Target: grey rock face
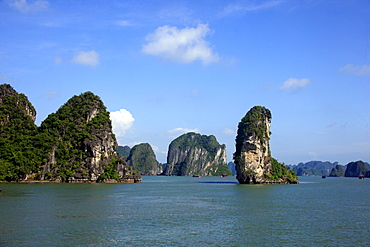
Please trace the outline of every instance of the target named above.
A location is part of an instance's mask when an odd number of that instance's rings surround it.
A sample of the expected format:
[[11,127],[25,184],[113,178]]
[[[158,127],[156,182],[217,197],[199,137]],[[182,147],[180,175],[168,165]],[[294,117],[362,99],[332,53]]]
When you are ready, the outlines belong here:
[[216,175],[219,169],[227,169],[226,152],[226,146],[219,144],[213,135],[209,136],[199,134],[191,132],[181,136],[172,141],[169,148],[167,159],[167,166],[165,170],[165,175],[186,176],[194,175],[195,174],[203,176],[209,176]]
[[236,165],[237,179],[240,183],[247,184],[263,183],[266,182],[265,175],[270,174],[272,169],[269,140],[270,142],[270,132],[271,114],[269,110],[260,106],[255,106],[248,112],[238,125],[238,131],[236,139],[236,151],[234,155],[234,161]]

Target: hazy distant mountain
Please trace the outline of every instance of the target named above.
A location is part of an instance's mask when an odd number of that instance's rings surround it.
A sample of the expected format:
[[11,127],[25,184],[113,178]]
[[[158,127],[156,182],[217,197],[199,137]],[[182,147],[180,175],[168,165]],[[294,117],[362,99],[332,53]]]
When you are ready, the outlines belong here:
[[128,155],[129,156],[131,149],[130,147],[126,145],[127,146],[118,146],[117,152],[118,154],[124,156],[127,160]]
[[324,162],[320,161],[311,161],[304,163],[300,163],[296,165],[291,166],[291,169],[297,173],[297,176],[319,176],[326,175],[330,174],[331,170],[337,165],[340,163],[336,162],[332,163],[328,161]]

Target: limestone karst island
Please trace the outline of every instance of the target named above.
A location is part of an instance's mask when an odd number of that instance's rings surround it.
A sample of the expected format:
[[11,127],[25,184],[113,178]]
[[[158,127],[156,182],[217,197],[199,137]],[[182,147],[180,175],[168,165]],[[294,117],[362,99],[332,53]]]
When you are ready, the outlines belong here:
[[271,157],[270,146],[270,125],[272,116],[269,110],[260,106],[255,106],[242,118],[238,126],[236,141],[236,151],[234,154],[234,161],[236,165],[237,179],[241,184],[257,184],[272,183],[285,184],[298,183],[298,180],[293,171],[289,170],[289,168],[280,163],[275,159]]
[[[15,182],[96,182],[115,183],[140,182],[143,175],[190,176],[226,176],[233,175],[228,166],[226,158],[226,146],[218,142],[214,135],[209,136],[191,132],[182,135],[173,140],[169,145],[166,165],[157,161],[152,148],[147,142],[136,145],[131,149],[127,147],[119,147],[113,131],[109,113],[100,98],[91,92],[87,92],[71,98],[54,113],[50,114],[39,127],[35,125],[36,111],[25,95],[17,92],[8,84],[2,84],[0,88],[0,143],[2,147],[0,151],[0,181]],[[295,173],[288,168],[271,157],[270,146],[270,132],[271,114],[269,110],[259,105],[251,109],[239,123],[234,157],[237,179],[241,184],[284,183],[299,183]]]

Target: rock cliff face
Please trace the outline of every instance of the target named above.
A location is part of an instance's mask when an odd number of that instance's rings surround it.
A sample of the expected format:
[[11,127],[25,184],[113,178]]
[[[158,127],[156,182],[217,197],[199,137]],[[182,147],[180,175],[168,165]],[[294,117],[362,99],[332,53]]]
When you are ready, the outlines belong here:
[[359,161],[355,162],[350,162],[347,166],[345,173],[345,177],[357,177],[361,175],[365,175],[368,170],[367,166],[366,165],[363,161]]
[[226,146],[219,144],[213,135],[208,136],[190,132],[177,138],[170,143],[167,159],[167,165],[165,171],[165,175],[186,176],[194,175],[195,174],[203,176],[208,176],[219,175],[222,173],[226,173],[231,174],[227,166],[226,155]]
[[270,154],[270,134],[271,112],[266,108],[259,106],[255,106],[244,116],[238,126],[238,130],[236,140],[236,151],[234,154],[234,162],[236,165],[237,177],[238,183],[247,184],[274,183],[298,183],[293,174],[289,169],[276,161],[275,159],[273,164],[273,160]]
[[141,175],[157,175],[163,173],[162,166],[156,159],[156,157],[152,148],[149,143],[140,143],[142,144],[135,145],[131,150],[129,155],[127,159],[127,163],[133,168],[133,170],[137,171],[141,173]]

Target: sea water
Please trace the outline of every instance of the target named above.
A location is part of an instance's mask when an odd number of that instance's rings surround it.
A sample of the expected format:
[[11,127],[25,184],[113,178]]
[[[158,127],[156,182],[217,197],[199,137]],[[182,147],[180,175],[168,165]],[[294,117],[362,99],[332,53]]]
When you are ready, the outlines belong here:
[[198,178],[186,177],[144,176],[142,183],[134,184],[0,184],[0,242],[0,246],[370,246],[370,179],[342,178],[300,177],[300,184],[292,185],[239,185],[234,177],[204,177]]

